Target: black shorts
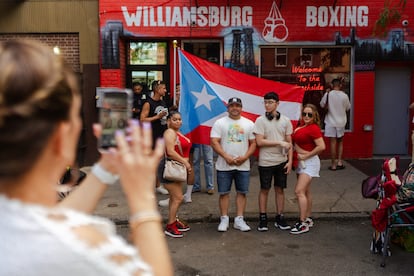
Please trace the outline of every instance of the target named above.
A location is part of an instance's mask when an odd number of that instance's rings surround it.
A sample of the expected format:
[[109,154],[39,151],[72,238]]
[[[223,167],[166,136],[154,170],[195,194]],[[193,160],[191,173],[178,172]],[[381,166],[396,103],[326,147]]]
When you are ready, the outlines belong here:
[[260,185],[261,189],[267,190],[271,189],[272,179],[274,179],[274,185],[283,189],[287,187],[287,178],[286,169],[284,168],[287,163],[288,162],[285,162],[278,165],[274,166],[265,167],[261,166],[258,167],[260,179]]

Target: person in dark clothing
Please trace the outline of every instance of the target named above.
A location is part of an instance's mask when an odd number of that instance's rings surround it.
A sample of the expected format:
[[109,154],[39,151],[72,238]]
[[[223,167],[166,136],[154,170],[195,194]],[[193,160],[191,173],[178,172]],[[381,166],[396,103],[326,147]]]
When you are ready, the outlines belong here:
[[[153,84],[152,88],[153,90],[153,94],[144,104],[141,112],[140,121],[143,122],[150,122],[152,125],[152,130],[153,142],[156,143],[156,140],[163,137],[164,132],[167,128],[167,123],[168,109],[167,105],[163,99],[166,94],[166,83],[162,81],[158,81]],[[164,194],[168,194],[168,192],[165,188],[161,186],[157,178],[156,189],[158,193]]]
[[140,119],[141,112],[144,104],[148,97],[144,90],[144,86],[143,84],[139,82],[135,82],[132,89],[133,91],[133,100],[132,117],[136,119]]
[[167,124],[168,108],[166,103],[163,99],[166,93],[166,84],[162,81],[157,81],[155,86],[153,83],[153,94],[144,104],[141,113],[140,120],[143,122],[151,122],[152,126],[153,142],[162,137],[164,132],[167,128]]

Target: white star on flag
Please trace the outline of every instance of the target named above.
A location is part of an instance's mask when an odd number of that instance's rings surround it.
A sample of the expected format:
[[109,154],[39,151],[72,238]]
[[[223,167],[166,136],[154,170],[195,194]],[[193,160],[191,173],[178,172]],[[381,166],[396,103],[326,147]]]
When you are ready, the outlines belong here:
[[206,85],[203,85],[201,92],[193,91],[190,92],[198,99],[194,108],[197,108],[203,105],[209,110],[211,111],[211,109],[210,102],[216,98],[216,96],[208,94],[207,92]]
[[267,92],[275,91],[279,94],[280,102],[279,111],[290,119],[295,126],[300,116],[303,97],[305,92],[303,88],[295,85],[287,84],[259,78],[217,65],[190,54],[180,49],[179,50],[181,95],[180,99],[179,108],[182,118],[182,126],[180,130],[183,134],[190,138],[194,144],[210,144],[210,133],[212,125],[217,119],[227,115],[227,108],[226,104],[229,98],[237,97],[241,99],[243,103],[243,108],[242,115],[250,120],[255,121],[258,116],[264,114],[263,97]]

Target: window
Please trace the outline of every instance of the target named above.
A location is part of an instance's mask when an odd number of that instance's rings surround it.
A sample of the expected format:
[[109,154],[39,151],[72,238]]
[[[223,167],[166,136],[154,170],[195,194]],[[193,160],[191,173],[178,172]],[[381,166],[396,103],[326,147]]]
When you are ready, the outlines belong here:
[[184,50],[194,55],[206,60],[220,65],[221,63],[221,45],[220,41],[208,40],[209,41],[201,40],[194,40],[188,41],[184,40],[182,43],[183,47]]
[[168,103],[170,98],[169,93],[170,89],[169,84],[169,57],[168,53],[169,45],[167,41],[157,41],[136,40],[132,41],[128,41],[126,49],[126,86],[132,89],[133,83],[140,82],[143,86],[143,93],[150,95],[150,91],[152,90],[152,85],[153,81],[164,81],[167,85],[167,93],[165,99]]
[[[311,103],[318,107],[320,114],[323,113],[319,103],[326,90],[330,89],[332,80],[338,77],[342,82],[342,90],[348,95],[352,104],[351,95],[351,47],[347,46],[317,47],[307,47],[293,46],[289,47],[267,46],[260,47],[260,71],[259,76],[263,78],[301,86],[305,89],[305,94],[303,100],[303,104]],[[349,118],[346,129],[350,129]],[[321,118],[323,124],[324,118]]]
[[301,55],[300,56],[300,65],[302,66],[311,67],[313,65],[312,60],[312,49],[306,48],[301,48],[300,51]]
[[129,65],[163,65],[167,64],[167,42],[129,42]]
[[286,67],[287,65],[287,48],[275,48],[275,67]]

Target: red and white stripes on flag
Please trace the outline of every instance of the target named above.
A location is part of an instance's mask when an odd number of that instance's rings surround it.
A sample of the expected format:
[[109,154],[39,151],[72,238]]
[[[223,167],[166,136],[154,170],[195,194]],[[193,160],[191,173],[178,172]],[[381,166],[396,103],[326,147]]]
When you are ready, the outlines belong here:
[[[183,120],[183,132],[191,139],[193,143],[202,144],[210,144],[210,130],[214,122],[219,118],[227,115],[225,106],[229,98],[233,97],[237,97],[241,99],[243,104],[243,111],[242,115],[250,119],[254,122],[258,116],[264,114],[263,96],[268,92],[273,91],[279,95],[280,101],[278,111],[291,119],[294,123],[299,119],[301,110],[302,102],[305,91],[301,86],[282,83],[256,77],[227,68],[218,65],[192,55],[182,50],[179,50],[180,64],[180,82],[181,86],[180,109]],[[206,112],[201,113],[202,110],[197,101],[201,99],[197,95],[206,95],[209,100],[217,97],[222,101],[213,103],[207,113],[210,116],[206,116]],[[184,124],[189,124],[190,120],[195,120],[196,124],[189,128]],[[197,94],[202,90],[204,94]],[[219,108],[220,104],[224,105]]]

